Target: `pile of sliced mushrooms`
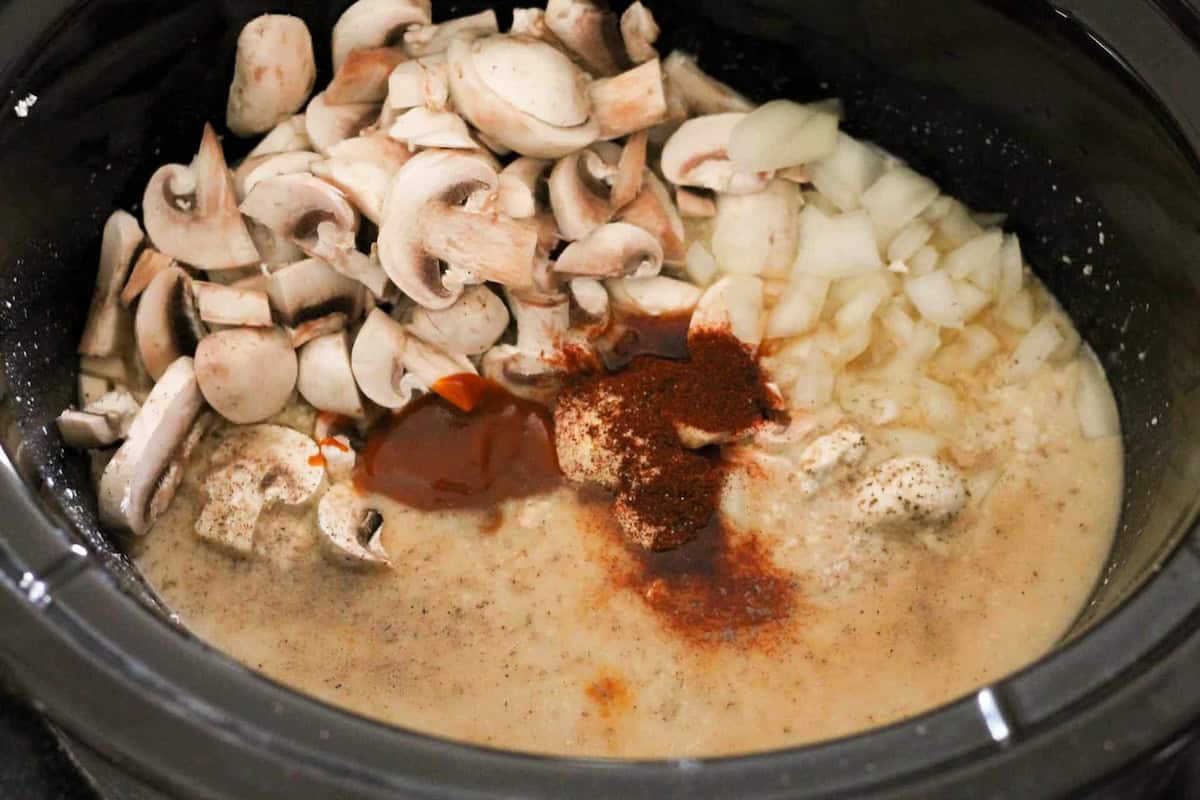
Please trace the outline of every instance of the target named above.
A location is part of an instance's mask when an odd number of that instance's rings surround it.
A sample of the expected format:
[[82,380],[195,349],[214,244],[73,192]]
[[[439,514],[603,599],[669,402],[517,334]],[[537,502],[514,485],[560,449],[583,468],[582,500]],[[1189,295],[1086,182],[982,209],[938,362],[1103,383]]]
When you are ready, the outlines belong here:
[[[873,337],[893,336],[920,362],[945,345],[976,365],[998,347],[995,337],[968,322],[991,304],[1009,324],[1032,331],[1013,370],[1028,370],[1071,345],[1050,313],[1038,324],[1018,245],[889,155],[839,133],[837,104],[775,101],[759,107],[706,74],[682,51],[660,58],[654,46],[660,29],[648,8],[636,2],[619,18],[592,0],[549,0],[547,8],[518,9],[506,34],[492,11],[433,24],[430,0],[358,0],[332,28],[333,80],[317,94],[311,33],[297,17],[265,14],[241,30],[225,123],[234,136],[263,138],[232,170],[214,128],[206,126],[192,162],[160,166],[145,188],[141,221],[121,210],[104,227],[96,290],[80,346],[79,404],[57,420],[67,444],[96,451],[102,522],[143,535],[171,502],[191,450],[213,425],[225,428],[205,484],[209,497],[196,533],[239,553],[252,553],[255,521],[271,504],[302,505],[320,496],[319,528],[330,555],[349,564],[387,564],[379,539],[380,518],[348,486],[355,452],[333,419],[367,425],[456,373],[479,373],[524,397],[551,403],[565,345],[602,348],[623,314],[693,314],[692,327],[727,326],[750,347],[775,338],[774,376],[793,407],[813,407],[830,401],[833,370],[865,351]],[[303,433],[272,422],[298,394],[319,412],[317,430]]]

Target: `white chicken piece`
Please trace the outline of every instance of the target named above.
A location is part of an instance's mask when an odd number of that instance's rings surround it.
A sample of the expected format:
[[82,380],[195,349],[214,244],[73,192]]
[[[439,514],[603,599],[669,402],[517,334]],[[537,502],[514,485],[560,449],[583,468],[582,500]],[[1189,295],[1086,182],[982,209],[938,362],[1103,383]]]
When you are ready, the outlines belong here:
[[875,467],[858,485],[853,502],[855,516],[870,529],[912,534],[945,526],[963,510],[967,500],[966,484],[958,470],[943,461],[927,456],[905,456],[888,460]]
[[858,465],[866,455],[868,447],[865,435],[853,425],[843,425],[828,434],[818,437],[803,450],[798,461],[799,481],[802,490],[806,496],[815,495],[838,475]]

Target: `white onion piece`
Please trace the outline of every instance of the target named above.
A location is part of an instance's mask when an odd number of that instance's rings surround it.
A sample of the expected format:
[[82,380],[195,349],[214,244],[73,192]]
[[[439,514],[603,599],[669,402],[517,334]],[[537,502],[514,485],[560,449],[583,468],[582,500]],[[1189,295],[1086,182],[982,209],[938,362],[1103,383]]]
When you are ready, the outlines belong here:
[[926,424],[931,428],[942,429],[954,427],[960,420],[961,410],[956,393],[951,387],[930,379],[921,379],[919,387],[920,392],[919,397]]
[[932,225],[936,223],[950,211],[955,201],[953,198],[947,195],[940,195],[920,215],[921,219]]
[[685,271],[689,279],[698,286],[705,287],[712,283],[720,270],[717,262],[709,250],[701,242],[694,242],[689,248],[686,256]]
[[798,184],[782,179],[774,179],[763,191],[744,195],[720,194],[717,198],[717,210],[711,242],[712,252],[721,268],[727,272],[747,275],[786,276],[795,260],[799,228],[799,217],[803,202]]
[[790,408],[813,408],[826,404],[831,400],[835,384],[835,372],[828,359],[814,346],[794,355],[790,365],[795,376],[786,393]]
[[861,195],[883,174],[884,158],[871,147],[845,134],[838,134],[836,147],[829,155],[808,165],[810,180],[820,193],[842,211],[851,211],[859,208]]
[[881,244],[890,242],[901,229],[920,214],[938,195],[938,188],[931,180],[906,167],[899,167],[883,174],[861,197],[862,207],[867,210],[871,217]]
[[852,294],[840,307],[834,317],[835,325],[840,334],[868,324],[879,308],[892,294],[892,288],[882,273],[874,273],[857,278],[848,279],[843,283],[853,283]]
[[817,324],[828,293],[831,281],[823,277],[807,275],[799,275],[794,277],[771,311],[767,321],[766,338],[782,338],[794,336],[807,332]]
[[984,327],[977,325],[968,325],[961,330],[954,341],[940,349],[934,360],[934,364],[939,373],[946,376],[972,372],[976,370],[1000,349],[1000,343],[997,337]]
[[727,275],[716,282],[705,291],[698,301],[689,326],[689,334],[707,330],[727,330],[738,339],[752,348],[757,348],[764,336],[763,281],[756,276],[736,275]]
[[862,378],[855,372],[844,372],[838,377],[835,389],[835,397],[839,406],[847,413],[868,421],[875,425],[887,425],[898,419],[904,409],[912,407],[916,402],[916,391],[912,381],[898,380],[882,381]]
[[917,219],[909,223],[899,231],[888,247],[886,254],[889,261],[906,261],[915,255],[919,250],[925,246],[933,234],[933,227],[923,220]]
[[945,271],[939,270],[923,276],[908,280],[905,284],[905,293],[922,317],[942,327],[961,328],[964,322],[964,316],[955,283]]
[[1091,348],[1086,348],[1079,360],[1080,367],[1079,380],[1076,388],[1075,403],[1082,433],[1086,438],[1093,439],[1115,436],[1120,434],[1120,424],[1118,408],[1105,376],[1103,369]]
[[840,213],[840,209],[831,202],[828,197],[818,191],[812,190],[807,190],[802,193],[802,197],[806,206],[811,206],[822,212],[827,216],[834,216]]
[[972,239],[945,255],[941,265],[957,280],[965,279],[979,269],[983,269],[996,260],[1003,243],[1003,234],[999,231],[988,231]]
[[793,274],[807,274],[833,278],[847,277],[884,269],[884,265],[880,257],[871,220],[864,211],[856,211],[829,217],[810,205],[800,215],[799,246]]
[[940,253],[932,245],[926,245],[919,249],[907,262],[910,276],[917,277],[931,273],[938,268],[941,258]]
[[935,226],[936,232],[936,244],[944,250],[952,250],[960,246],[983,233],[983,229],[971,218],[968,208],[957,200],[950,198],[948,210],[938,219]]
[[1008,214],[1004,212],[973,212],[971,216],[974,221],[983,228],[996,228],[1001,227],[1007,222]]
[[1042,318],[1025,336],[1016,347],[1012,355],[1005,374],[1005,382],[1009,384],[1021,383],[1027,380],[1038,371],[1064,342],[1064,338],[1051,315]]
[[945,444],[942,438],[926,431],[908,428],[894,428],[881,431],[875,435],[880,448],[873,457],[884,461],[890,456],[923,456],[936,457]]
[[908,313],[896,302],[891,302],[878,317],[883,327],[893,338],[898,344],[902,344],[910,340],[914,334],[916,323]]
[[991,303],[991,296],[986,292],[970,283],[963,281],[955,281],[955,290],[963,321],[969,321],[984,310]]
[[848,329],[839,329],[834,343],[835,347],[832,353],[835,360],[842,365],[848,364],[864,353],[870,346],[872,339],[872,326],[869,320],[859,325]]
[[1055,309],[1047,313],[1047,317],[1052,319],[1063,339],[1062,343],[1051,355],[1051,361],[1062,362],[1072,359],[1077,354],[1082,343],[1081,337],[1073,323],[1064,311],[1055,304]]
[[1029,289],[1022,289],[998,309],[998,316],[1003,323],[1018,330],[1027,331],[1033,327],[1036,315],[1034,297]]
[[827,111],[786,100],[777,100],[766,103],[748,114],[732,130],[727,153],[737,169],[746,172],[769,172],[807,163],[829,156],[838,144],[838,116]]
[[1004,242],[998,255],[999,273],[996,291],[996,302],[1000,304],[1005,303],[1014,297],[1022,288],[1024,275],[1023,260],[1019,240],[1015,234],[1010,234],[1004,237]]

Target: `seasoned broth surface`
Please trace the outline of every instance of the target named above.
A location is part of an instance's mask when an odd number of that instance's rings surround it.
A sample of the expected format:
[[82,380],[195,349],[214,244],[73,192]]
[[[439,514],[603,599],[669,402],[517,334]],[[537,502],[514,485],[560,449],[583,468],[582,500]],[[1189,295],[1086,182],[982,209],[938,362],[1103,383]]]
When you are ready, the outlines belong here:
[[[687,588],[622,541],[605,508],[567,489],[504,503],[498,516],[482,511],[418,511],[374,496],[385,517],[383,543],[395,566],[391,571],[350,572],[321,558],[311,513],[272,509],[257,528],[256,560],[238,560],[198,540],[192,530],[212,441],[194,458],[176,502],[142,544],[136,560],[147,577],[195,634],[276,680],[348,709],[404,727],[493,746],[550,753],[636,757],[716,755],[782,747],[850,733],[901,718],[952,699],[1040,657],[1062,635],[1087,598],[1110,547],[1121,489],[1120,437],[1083,439],[1072,403],[1079,362],[984,396],[967,413],[951,459],[972,464],[968,507],[946,530],[924,539],[857,529],[848,519],[853,486],[836,486],[809,499],[795,487],[796,473],[775,473],[746,452],[723,496],[724,547],[743,556],[748,546],[767,560],[746,584],[735,571],[715,569],[706,575],[744,593],[781,575],[786,598],[762,606],[769,612],[759,625],[705,627],[681,618],[669,595]],[[865,427],[869,464],[897,451],[895,429]],[[708,547],[701,536],[678,552]]]

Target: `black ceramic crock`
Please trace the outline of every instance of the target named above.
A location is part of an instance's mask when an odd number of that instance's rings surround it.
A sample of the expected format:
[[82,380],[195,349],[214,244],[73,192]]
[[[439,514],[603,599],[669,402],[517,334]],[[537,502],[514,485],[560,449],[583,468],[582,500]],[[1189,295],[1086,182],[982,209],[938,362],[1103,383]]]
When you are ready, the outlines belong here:
[[[183,631],[150,595],[117,546],[98,530],[85,464],[62,447],[51,420],[73,396],[76,343],[93,281],[101,224],[113,207],[135,207],[154,166],[190,158],[203,120],[221,121],[237,31],[249,17],[269,10],[300,14],[315,32],[327,32],[345,3],[295,0],[0,0],[0,617],[0,656],[8,672],[71,739],[84,762],[143,797],[769,797],[1046,797],[1086,791],[1126,798],[1188,738],[1200,710],[1200,538],[1192,527],[1200,486],[1200,19],[1180,0],[652,0],[648,3],[666,24],[667,42],[694,51],[708,69],[756,99],[842,97],[849,132],[878,141],[978,209],[1006,212],[1037,272],[1059,296],[1109,371],[1123,418],[1127,479],[1118,542],[1090,605],[1056,651],[1021,673],[920,717],[840,741],[740,758],[643,762],[543,758],[466,746],[370,722],[290,692],[227,659]],[[484,2],[434,2],[438,18],[478,10]],[[319,63],[328,63],[327,36],[317,35]]]

